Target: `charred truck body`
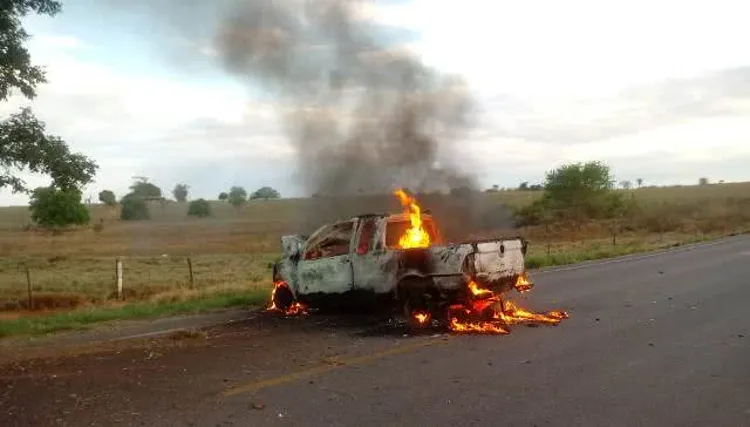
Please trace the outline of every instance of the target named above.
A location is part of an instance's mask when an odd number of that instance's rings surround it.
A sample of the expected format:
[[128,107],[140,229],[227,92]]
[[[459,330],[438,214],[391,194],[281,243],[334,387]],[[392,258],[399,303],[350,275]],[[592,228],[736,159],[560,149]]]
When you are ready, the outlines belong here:
[[308,237],[294,235],[281,237],[283,254],[273,267],[273,279],[276,286],[272,302],[277,309],[286,310],[297,302],[309,307],[351,306],[352,302],[376,302],[400,310],[409,318],[416,312],[427,312],[435,319],[445,318],[449,306],[465,303],[475,295],[472,290],[478,287],[498,295],[514,289],[524,292],[532,286],[527,280],[524,261],[527,245],[526,241],[519,237],[496,239],[454,244],[445,243],[431,216],[426,213],[421,213],[421,228],[427,233],[429,244],[425,247],[405,248],[400,240],[412,226],[409,215],[403,214],[362,215],[320,227]]

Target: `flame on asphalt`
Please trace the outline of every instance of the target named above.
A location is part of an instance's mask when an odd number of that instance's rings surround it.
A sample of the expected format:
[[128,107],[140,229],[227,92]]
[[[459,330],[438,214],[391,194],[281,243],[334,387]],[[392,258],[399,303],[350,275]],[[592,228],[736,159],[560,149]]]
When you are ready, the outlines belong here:
[[[557,310],[544,313],[536,313],[520,307],[510,300],[505,300],[490,290],[481,288],[475,281],[470,280],[468,286],[471,296],[466,304],[454,305],[449,308],[450,329],[455,332],[465,332],[503,334],[510,334],[510,326],[518,323],[556,325],[568,317],[567,312]],[[519,292],[526,292],[533,286],[524,275],[519,275],[515,286]]]

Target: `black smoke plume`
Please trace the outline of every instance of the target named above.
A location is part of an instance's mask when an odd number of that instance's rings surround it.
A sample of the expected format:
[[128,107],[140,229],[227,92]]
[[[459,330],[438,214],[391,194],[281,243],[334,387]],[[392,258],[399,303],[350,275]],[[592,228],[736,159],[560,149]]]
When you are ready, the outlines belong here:
[[[402,186],[420,194],[442,192],[458,189],[475,190],[477,185],[473,176],[450,160],[472,124],[473,101],[465,83],[457,76],[444,75],[424,65],[413,52],[389,42],[384,27],[369,21],[365,15],[365,2],[340,0],[288,1],[243,1],[233,7],[217,34],[215,46],[227,71],[273,93],[289,139],[298,153],[297,161],[300,180],[310,194],[316,196],[302,215],[309,228],[320,222],[366,212],[399,209],[392,191]],[[463,222],[473,222],[477,202],[470,200],[452,215]],[[431,206],[437,216],[440,210],[440,206]]]
[[417,191],[433,191],[463,185],[473,185],[473,180],[453,165],[446,163],[446,152],[467,130],[472,105],[466,87],[459,78],[440,74],[424,66],[413,53],[388,43],[382,27],[366,20],[363,2],[349,0],[279,1],[241,1],[230,11],[216,38],[216,47],[227,70],[274,93],[290,141],[297,151],[300,177],[309,194],[332,196],[389,192],[402,185]]
[[[473,125],[474,103],[467,84],[458,76],[444,74],[425,65],[415,53],[393,37],[394,29],[376,22],[368,14],[374,1],[356,0],[221,0],[196,6],[174,1],[146,3],[141,0],[132,0],[149,8],[152,14],[170,18],[169,22],[194,36],[207,27],[213,30],[213,49],[225,70],[270,96],[281,118],[286,139],[296,150],[297,178],[308,194],[315,196],[299,211],[303,229],[308,231],[323,222],[361,213],[400,210],[394,189],[403,187],[420,196],[431,194],[427,209],[433,210],[443,226],[454,221],[468,231],[491,218],[504,218],[494,225],[507,225],[507,214],[494,208],[490,213],[485,207],[469,162],[460,163],[462,141]],[[459,189],[462,198],[437,196]]]

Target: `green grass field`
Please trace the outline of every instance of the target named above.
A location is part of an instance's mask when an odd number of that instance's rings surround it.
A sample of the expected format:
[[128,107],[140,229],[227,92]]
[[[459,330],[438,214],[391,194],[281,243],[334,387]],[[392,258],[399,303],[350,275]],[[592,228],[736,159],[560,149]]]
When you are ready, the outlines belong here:
[[[120,222],[116,208],[91,205],[92,225],[78,229],[56,233],[32,228],[27,207],[0,208],[0,317],[21,326],[6,327],[6,331],[47,331],[55,327],[30,325],[22,319],[31,315],[31,322],[42,322],[38,313],[29,313],[27,273],[28,268],[35,309],[53,310],[56,321],[48,321],[63,328],[93,319],[147,315],[204,309],[212,295],[256,295],[252,298],[218,299],[243,304],[258,300],[270,291],[270,264],[280,250],[279,236],[288,233],[297,233],[311,211],[311,199],[284,199],[250,202],[239,210],[219,202],[212,202],[213,217],[202,219],[187,218],[187,204],[156,203],[151,206],[152,220],[140,222]],[[574,229],[563,227],[528,227],[515,230],[504,226],[482,230],[482,236],[521,235],[530,240],[529,267],[569,263],[656,249],[746,231],[750,225],[750,182],[701,186],[629,189],[642,208],[638,217],[630,218],[621,228],[613,245],[611,225],[593,222]],[[541,196],[540,192],[502,191],[482,195],[482,202],[489,206],[521,207]],[[123,258],[125,302],[136,308],[125,308],[115,298],[115,259]],[[83,314],[63,315],[55,312],[72,308]],[[192,260],[193,282],[191,286],[187,258]],[[358,213],[362,204],[355,204],[350,214]],[[388,209],[399,209],[396,200]],[[110,308],[115,314],[101,314]],[[455,215],[462,219],[460,209]]]

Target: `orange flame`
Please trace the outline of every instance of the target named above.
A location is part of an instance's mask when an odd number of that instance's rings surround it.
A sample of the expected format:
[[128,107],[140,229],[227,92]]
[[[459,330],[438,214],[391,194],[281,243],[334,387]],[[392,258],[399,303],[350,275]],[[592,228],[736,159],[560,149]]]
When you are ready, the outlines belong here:
[[[565,311],[551,311],[544,313],[535,313],[519,307],[511,301],[503,301],[500,297],[490,290],[480,288],[477,283],[472,280],[468,282],[468,288],[473,298],[465,305],[458,305],[450,307],[450,329],[455,332],[491,333],[496,334],[509,334],[511,325],[520,323],[556,325],[569,316]],[[520,275],[516,283],[516,288],[521,292],[525,292],[533,286],[524,275]]]
[[275,295],[279,288],[289,286],[285,283],[287,282],[279,281],[274,283],[274,287],[271,296],[271,303],[267,310],[268,311],[281,311],[287,315],[294,315],[303,314],[307,313],[307,309],[304,305],[297,301],[294,301],[285,311],[275,305]]
[[428,322],[430,317],[429,313],[426,313],[418,312],[413,315],[415,319],[420,325],[424,325]]
[[529,282],[525,274],[520,274],[522,275],[519,275],[517,280],[515,284],[515,288],[521,293],[523,293],[528,291],[533,287],[533,283]]
[[480,296],[493,295],[492,291],[485,289],[480,288],[478,284],[474,281],[470,280],[468,287],[473,296]]
[[405,212],[409,217],[411,226],[399,240],[399,247],[404,249],[413,248],[424,248],[430,246],[430,238],[428,234],[422,226],[421,213],[421,209],[415,199],[406,194],[403,189],[399,189],[394,193],[399,198],[401,203],[404,208]]

